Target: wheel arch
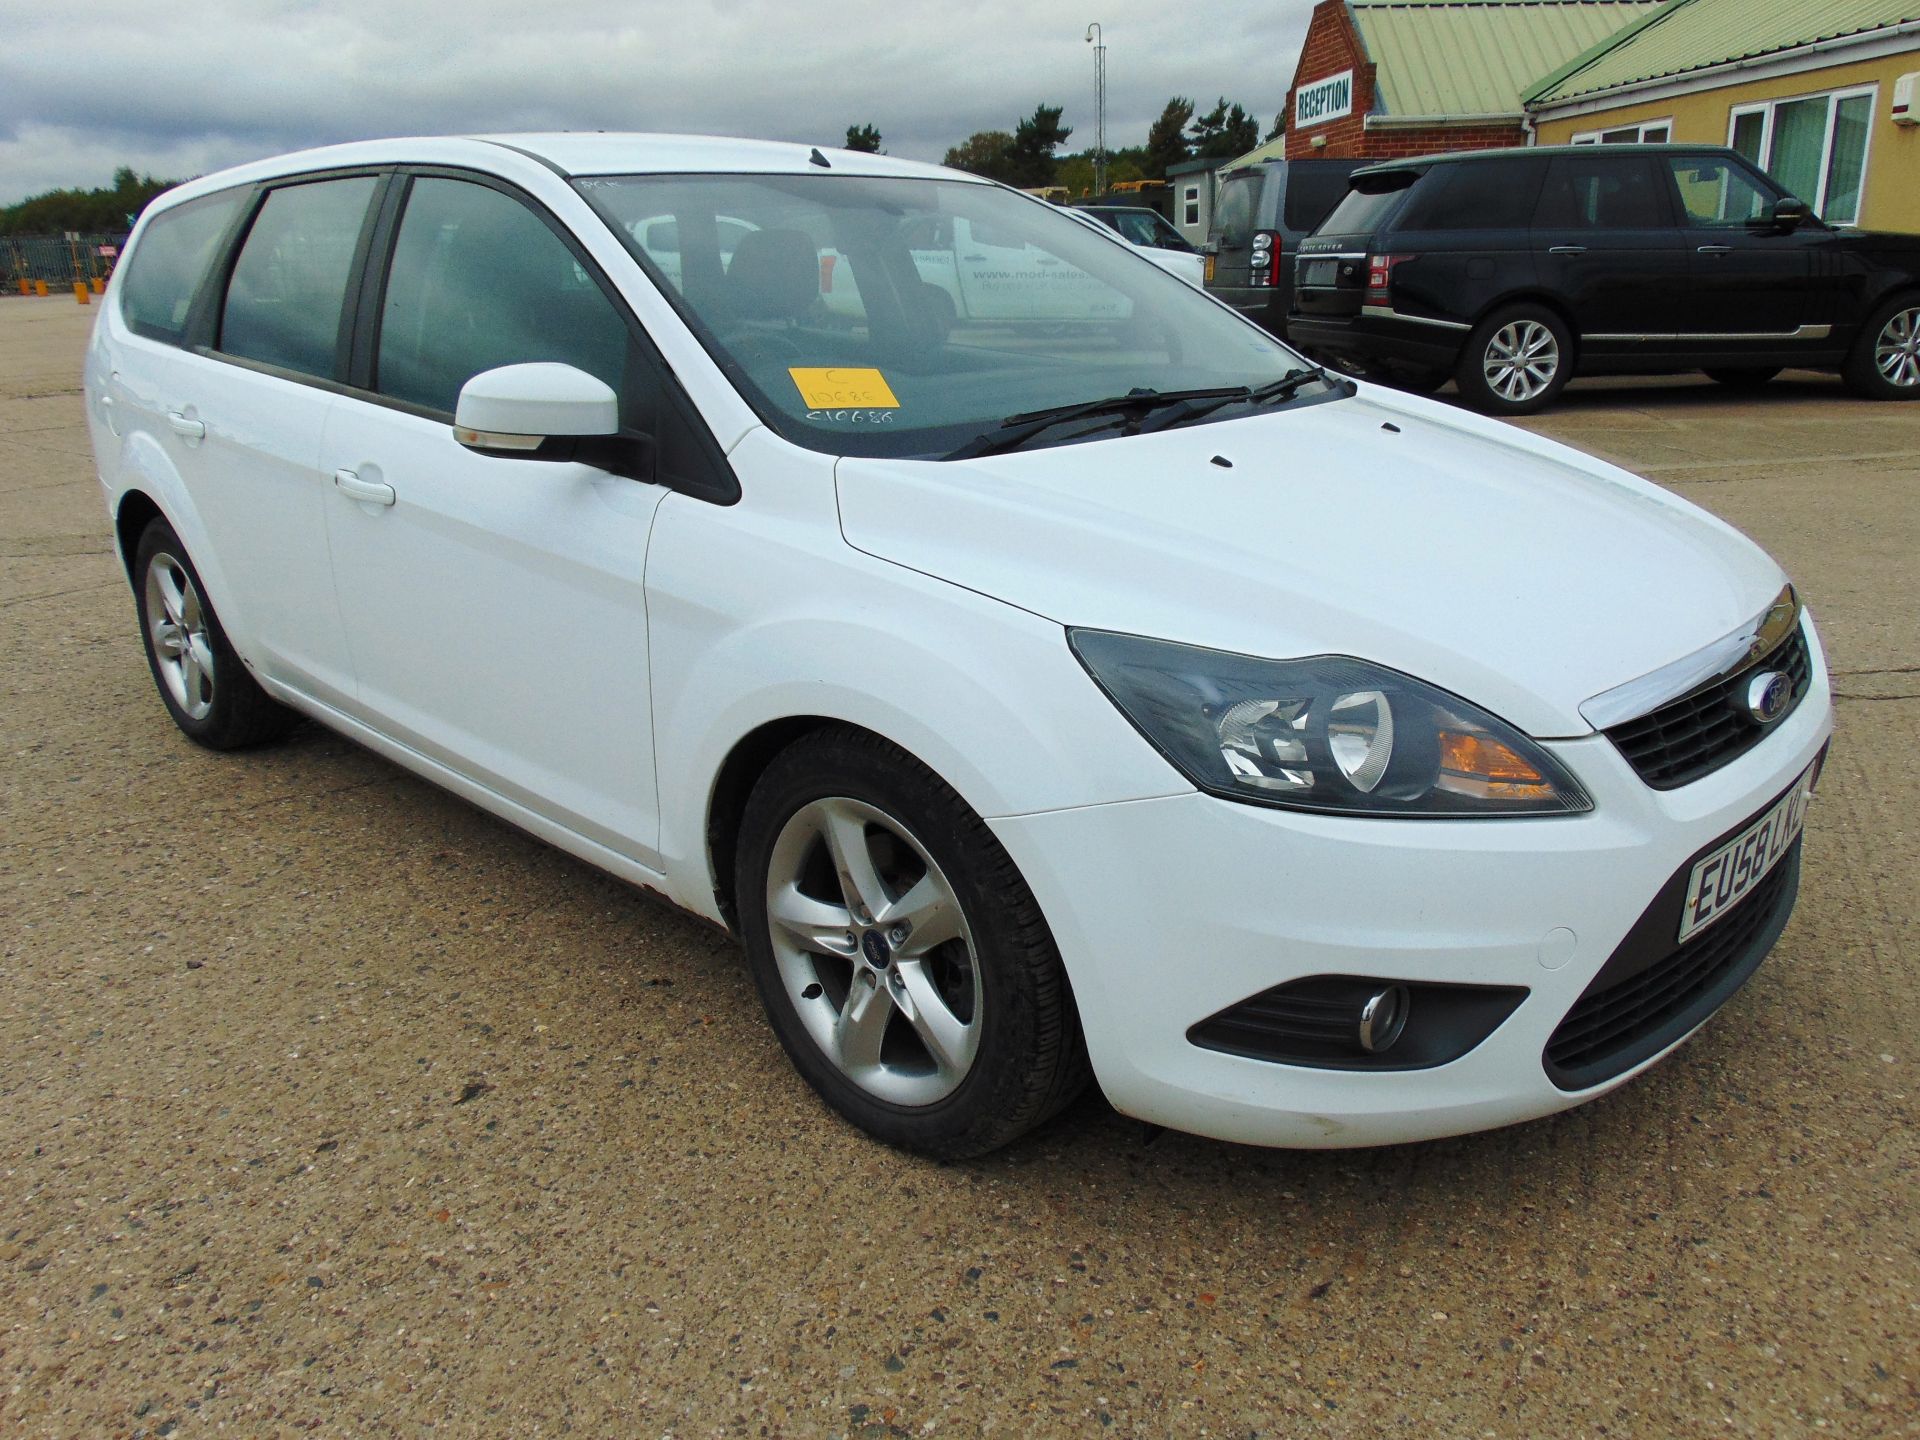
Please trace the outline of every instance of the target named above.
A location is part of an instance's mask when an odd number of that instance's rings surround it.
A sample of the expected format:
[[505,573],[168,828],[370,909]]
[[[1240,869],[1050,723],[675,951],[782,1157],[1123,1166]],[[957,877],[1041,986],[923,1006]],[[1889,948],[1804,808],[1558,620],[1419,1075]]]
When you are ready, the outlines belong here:
[[123,569],[131,585],[136,583],[134,572],[135,558],[140,538],[154,519],[166,519],[165,513],[157,502],[143,490],[134,488],[126,491],[117,504],[113,517],[115,536]]
[[709,792],[705,830],[706,853],[716,908],[729,931],[739,934],[735,864],[739,834],[747,803],[758,781],[778,755],[804,736],[827,727],[843,726],[847,723],[824,715],[796,715],[764,723],[738,739],[723,760]]
[[1577,365],[1582,345],[1582,337],[1567,306],[1550,292],[1529,288],[1505,294],[1483,306],[1473,317],[1469,331],[1469,335],[1502,309],[1526,305],[1536,306],[1552,313],[1565,327],[1569,337],[1570,359]]

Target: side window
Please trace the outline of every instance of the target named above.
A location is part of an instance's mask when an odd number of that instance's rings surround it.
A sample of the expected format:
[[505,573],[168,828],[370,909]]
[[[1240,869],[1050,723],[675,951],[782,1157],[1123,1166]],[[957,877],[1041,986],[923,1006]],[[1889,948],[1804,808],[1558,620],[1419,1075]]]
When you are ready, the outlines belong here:
[[1597,148],[1593,153],[1556,157],[1551,163],[1533,222],[1537,227],[1563,229],[1638,229],[1664,227],[1672,223],[1659,188],[1661,181],[1653,160],[1642,156],[1611,154]]
[[1398,228],[1409,230],[1472,230],[1524,228],[1530,223],[1547,165],[1543,159],[1471,161],[1434,168],[1414,190],[1406,213],[1399,219]]
[[621,314],[553,231],[519,200],[483,185],[453,179],[423,178],[414,181],[399,228],[381,315],[374,387],[388,397],[451,414],[462,386],[475,374],[505,365],[530,362],[570,363],[610,384],[626,401],[630,335]]
[[1669,156],[1668,161],[1689,223],[1696,226],[1743,227],[1749,222],[1769,215],[1777,194],[1744,169],[1721,157],[1694,156]]
[[343,310],[355,250],[377,182],[372,176],[292,185],[271,191],[256,217],[234,264],[222,310],[217,347],[224,353],[319,377],[333,377]]
[[192,301],[206,273],[219,240],[232,223],[250,192],[243,188],[217,194],[170,208],[152,217],[123,272],[115,278],[121,312],[130,329],[146,338],[178,345],[182,339]]

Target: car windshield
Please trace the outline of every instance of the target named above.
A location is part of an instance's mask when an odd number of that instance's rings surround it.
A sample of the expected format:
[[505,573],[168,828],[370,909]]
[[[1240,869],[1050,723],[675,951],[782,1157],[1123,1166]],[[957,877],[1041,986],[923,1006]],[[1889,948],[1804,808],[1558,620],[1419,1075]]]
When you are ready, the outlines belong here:
[[[994,186],[959,180],[823,175],[666,175],[587,177],[574,182],[658,284],[764,421],[794,443],[835,454],[943,456],[1017,415],[1131,394],[1256,389],[1303,367],[1301,357],[1162,269],[1046,203]],[[1194,415],[1194,424],[1245,412],[1231,404]],[[1077,438],[1065,431],[1044,437],[1049,444]]]

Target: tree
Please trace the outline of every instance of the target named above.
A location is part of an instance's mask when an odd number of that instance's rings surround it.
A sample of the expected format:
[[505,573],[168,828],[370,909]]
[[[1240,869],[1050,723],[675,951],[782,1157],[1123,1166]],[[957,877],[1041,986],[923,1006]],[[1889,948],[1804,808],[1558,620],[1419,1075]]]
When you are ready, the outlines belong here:
[[115,171],[111,188],[52,190],[0,209],[0,234],[44,234],[68,231],[107,234],[124,233],[153,197],[181,182],[176,180],[159,180],[124,166]]
[[858,126],[849,126],[846,131],[845,150],[868,153],[882,153],[881,148],[882,135],[872,124],[865,124]]
[[943,163],[948,166],[992,179],[1013,183],[1013,169],[1010,154],[1015,138],[1007,132],[986,131],[975,133],[960,145],[950,148],[945,154]]
[[1286,112],[1284,106],[1276,115],[1272,126],[1263,139],[1263,144],[1280,138],[1286,133]]
[[1055,150],[1070,137],[1073,128],[1060,125],[1063,107],[1042,105],[1036,107],[1032,116],[1019,122],[1008,151],[1008,158],[1017,176],[1011,183],[1026,188],[1036,188],[1050,185],[1054,182]]
[[1188,98],[1176,95],[1170,99],[1150,128],[1142,164],[1147,178],[1164,178],[1168,167],[1189,160],[1192,154],[1185,135],[1186,128],[1193,115],[1193,102]]
[[1236,102],[1231,104],[1221,96],[1214,109],[1206,115],[1195,120],[1189,128],[1193,157],[1203,159],[1230,159],[1255,147],[1260,142],[1257,122]]

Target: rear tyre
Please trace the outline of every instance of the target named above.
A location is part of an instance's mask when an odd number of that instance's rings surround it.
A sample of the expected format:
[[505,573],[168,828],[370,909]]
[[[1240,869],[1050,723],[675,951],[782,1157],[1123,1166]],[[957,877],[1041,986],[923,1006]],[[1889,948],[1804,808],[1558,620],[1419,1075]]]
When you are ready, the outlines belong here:
[[167,521],[157,518],[148,524],[136,549],[134,571],[136,610],[149,666],[161,698],[179,729],[198,744],[221,752],[260,744],[283,735],[298,718],[260,689],[231,646],[184,546]]
[[1461,397],[1472,407],[1501,417],[1533,414],[1551,403],[1568,381],[1572,367],[1572,339],[1564,322],[1550,310],[1534,305],[1513,305],[1495,311],[1472,331],[1456,365],[1455,377]]
[[1709,378],[1722,385],[1736,389],[1756,389],[1766,384],[1779,374],[1783,367],[1709,368],[1704,372]]
[[888,1144],[948,1160],[976,1156],[1009,1143],[1065,1107],[1084,1087],[1089,1070],[1064,969],[1039,907],[1007,854],[976,814],[930,770],[897,748],[865,732],[835,728],[805,736],[773,761],[749,798],[736,851],[736,894],[749,963],[770,1023],[795,1066],[827,1103],[853,1124]]
[[1920,294],[1909,293],[1886,302],[1871,315],[1841,373],[1849,389],[1866,398],[1885,400],[1909,400],[1920,398]]

